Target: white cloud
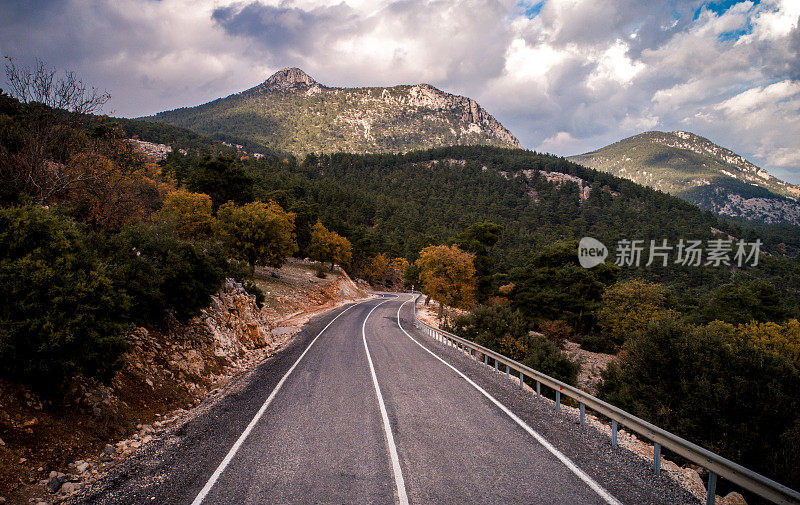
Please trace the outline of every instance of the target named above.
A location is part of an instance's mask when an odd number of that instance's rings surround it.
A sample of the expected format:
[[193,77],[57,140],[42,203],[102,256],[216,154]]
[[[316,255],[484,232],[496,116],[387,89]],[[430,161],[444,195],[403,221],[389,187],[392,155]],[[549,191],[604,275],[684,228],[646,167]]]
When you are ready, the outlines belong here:
[[796,96],[800,96],[800,83],[788,80],[784,80],[764,87],[754,87],[732,97],[717,105],[716,108],[726,111],[729,115],[741,115],[749,112],[756,108],[762,107],[766,105],[774,105],[788,98]]

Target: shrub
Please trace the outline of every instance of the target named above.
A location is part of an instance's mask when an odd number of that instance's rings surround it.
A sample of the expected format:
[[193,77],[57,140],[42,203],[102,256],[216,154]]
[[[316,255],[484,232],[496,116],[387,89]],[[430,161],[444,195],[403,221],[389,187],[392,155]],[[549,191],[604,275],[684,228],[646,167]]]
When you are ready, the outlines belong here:
[[571,326],[566,321],[560,320],[555,320],[553,321],[545,321],[539,324],[539,329],[542,334],[560,348],[563,348],[564,341],[571,337],[573,333]]
[[123,230],[114,240],[113,261],[115,265],[115,279],[132,297],[132,313],[136,322],[158,324],[168,310],[172,310],[177,318],[186,319],[195,314],[210,303],[210,296],[218,290],[226,275],[226,261],[221,249],[214,247],[204,247],[198,244],[179,239],[169,227],[136,225]]
[[609,287],[602,296],[603,306],[598,312],[598,321],[605,334],[618,346],[623,345],[629,336],[646,325],[649,320],[668,311],[666,301],[666,291],[663,285],[636,279],[632,279],[623,282],[619,282]]
[[591,352],[611,354],[616,353],[617,347],[612,340],[602,335],[592,333],[587,335],[582,336],[580,343],[582,349]]
[[242,284],[246,292],[251,295],[255,297],[256,304],[259,308],[263,307],[266,299],[265,293],[263,291],[256,283],[250,280],[245,280]]
[[115,289],[107,273],[85,242],[85,237],[74,222],[39,207],[19,207],[0,210],[0,352],[0,373],[6,378],[23,382],[41,390],[60,384],[65,379],[76,374],[107,378],[124,350],[125,312],[128,298]]
[[618,365],[612,364],[605,371],[599,389],[602,398],[634,414],[768,476],[778,479],[791,486],[799,484],[797,474],[790,478],[791,472],[800,466],[800,446],[786,446],[786,440],[796,440],[800,408],[800,372],[785,358],[765,351],[737,337],[735,327],[718,321],[705,326],[692,327],[673,316],[667,315],[650,321],[647,326],[630,338]]
[[527,338],[526,344],[527,352],[523,364],[561,381],[571,385],[575,385],[577,381],[577,377],[580,370],[580,365],[567,356],[552,342],[544,337],[534,335]]
[[527,323],[520,313],[508,307],[496,306],[491,307],[485,306],[478,306],[473,312],[456,318],[452,328],[454,333],[516,360],[524,360],[527,350],[524,342],[528,334],[528,327]]

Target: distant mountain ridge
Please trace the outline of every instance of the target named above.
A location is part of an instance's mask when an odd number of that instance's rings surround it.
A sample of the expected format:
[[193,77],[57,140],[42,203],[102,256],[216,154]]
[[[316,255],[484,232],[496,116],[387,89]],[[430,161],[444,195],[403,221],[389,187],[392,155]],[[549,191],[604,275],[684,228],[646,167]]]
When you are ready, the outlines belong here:
[[243,145],[254,149],[264,148],[287,152],[300,156],[310,153],[344,151],[361,153],[398,152],[451,145],[488,145],[519,148],[520,144],[516,137],[473,99],[447,93],[427,84],[353,88],[328,87],[319,83],[299,68],[285,68],[275,73],[262,83],[245,91],[201,105],[162,112],[142,119],[188,128],[224,141]]
[[704,209],[724,215],[769,223],[786,223],[800,225],[800,187],[778,179],[734,152],[698,135],[684,131],[663,132],[651,131],[630,137],[592,152],[568,157],[571,161],[606,172],[676,195]]

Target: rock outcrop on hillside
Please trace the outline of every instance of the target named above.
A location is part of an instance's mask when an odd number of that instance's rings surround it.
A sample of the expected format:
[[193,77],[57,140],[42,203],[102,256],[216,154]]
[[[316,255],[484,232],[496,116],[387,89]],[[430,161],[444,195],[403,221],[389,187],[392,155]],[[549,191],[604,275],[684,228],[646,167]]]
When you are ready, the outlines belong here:
[[569,157],[571,161],[673,194],[704,209],[723,215],[770,223],[786,223],[800,225],[800,187],[778,179],[734,152],[691,132],[679,131],[668,132],[652,131],[627,138],[592,152]]
[[310,153],[343,151],[368,153],[405,151],[453,145],[489,145],[520,148],[520,144],[516,137],[473,99],[444,92],[428,84],[352,88],[330,87],[319,83],[299,68],[285,68],[272,75],[262,83],[243,92],[194,107],[166,111],[144,119],[176,125],[220,137],[249,149],[269,149],[288,152],[301,156]]

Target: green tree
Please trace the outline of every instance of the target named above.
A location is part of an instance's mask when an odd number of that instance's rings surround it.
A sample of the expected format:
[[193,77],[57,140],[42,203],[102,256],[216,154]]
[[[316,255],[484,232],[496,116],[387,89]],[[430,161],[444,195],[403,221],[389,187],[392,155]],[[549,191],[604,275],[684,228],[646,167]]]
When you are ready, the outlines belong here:
[[534,257],[526,268],[514,276],[513,306],[518,309],[532,322],[537,324],[549,320],[565,320],[578,332],[587,332],[593,327],[605,288],[615,281],[619,268],[614,265],[605,263],[590,269],[583,268],[578,264],[577,249],[577,242],[573,241],[555,243],[545,247]]
[[113,371],[125,346],[124,335],[128,297],[115,288],[105,269],[85,242],[83,235],[75,223],[40,207],[19,207],[0,210],[0,351],[0,374],[6,378],[30,384],[40,390],[52,392],[62,381],[76,374],[106,377]]
[[499,240],[503,230],[502,226],[489,222],[480,222],[473,224],[456,238],[455,242],[462,249],[475,255],[474,262],[476,273],[476,294],[478,301],[483,302],[494,292],[492,272],[495,263],[490,251]]
[[310,258],[323,262],[331,262],[331,271],[336,263],[343,265],[348,265],[352,257],[351,244],[347,239],[324,227],[321,222],[317,222],[312,229],[309,250]]
[[197,168],[190,174],[187,186],[191,191],[210,195],[215,209],[229,201],[242,204],[253,200],[253,187],[254,179],[233,157],[221,156],[213,158],[207,155],[199,163]]
[[285,211],[276,203],[253,202],[239,206],[230,202],[221,206],[217,212],[219,235],[232,257],[247,262],[253,272],[256,264],[277,268],[283,265],[288,257],[298,250],[294,234],[294,214]]
[[779,293],[771,284],[763,280],[738,280],[731,283],[721,286],[712,293],[706,307],[705,314],[706,320],[719,320],[734,324],[744,324],[754,320],[758,322],[773,321],[781,321],[786,315]]
[[208,244],[199,244],[179,239],[169,227],[154,225],[135,225],[125,229],[113,239],[113,251],[111,255],[116,282],[132,297],[131,315],[136,322],[156,324],[161,322],[165,313],[171,310],[178,319],[187,319],[209,305],[212,295],[220,288],[227,271],[227,261],[221,249]]

